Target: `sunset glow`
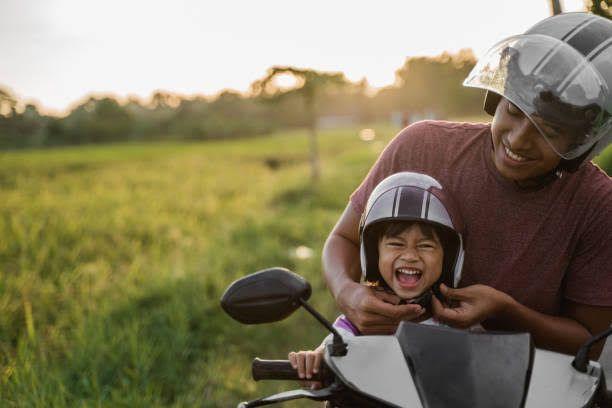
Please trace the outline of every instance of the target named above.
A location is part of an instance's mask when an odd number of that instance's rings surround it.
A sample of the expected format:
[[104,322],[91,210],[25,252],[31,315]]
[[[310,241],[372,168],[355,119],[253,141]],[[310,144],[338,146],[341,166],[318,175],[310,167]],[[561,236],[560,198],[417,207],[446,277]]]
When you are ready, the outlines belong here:
[[[221,2],[201,2],[190,0],[175,2],[120,1],[82,2],[71,0],[52,0],[34,3],[15,0],[5,0],[0,5],[0,54],[4,57],[0,69],[0,85],[7,87],[22,99],[35,101],[48,112],[61,112],[90,92],[110,94],[123,98],[133,95],[146,99],[157,89],[188,95],[200,94],[213,95],[226,88],[246,92],[253,81],[264,76],[268,68],[274,65],[291,65],[327,71],[343,71],[353,82],[365,78],[372,87],[381,87],[394,83],[394,73],[408,56],[437,54],[471,47],[477,56],[498,39],[520,32],[549,14],[548,1],[519,0],[511,2],[498,2],[494,7],[486,0],[464,2],[440,1],[433,10],[430,2],[397,2],[386,0],[347,7],[345,3],[314,0],[298,13],[276,1],[243,2],[236,0]],[[565,0],[564,11],[582,10],[582,0]]]

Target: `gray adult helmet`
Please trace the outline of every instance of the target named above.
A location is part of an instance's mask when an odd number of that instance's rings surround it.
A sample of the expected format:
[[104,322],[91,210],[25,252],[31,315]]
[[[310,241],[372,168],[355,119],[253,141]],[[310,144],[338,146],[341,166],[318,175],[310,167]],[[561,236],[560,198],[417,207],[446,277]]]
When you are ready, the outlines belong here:
[[573,171],[584,160],[595,155],[612,141],[612,22],[600,16],[579,12],[554,15],[539,22],[522,35],[512,36],[497,43],[481,58],[464,82],[464,86],[486,89],[485,111],[493,115],[501,96],[513,103],[527,116],[549,144],[562,159],[563,166]]
[[424,174],[411,172],[400,172],[387,177],[378,184],[370,195],[365,210],[362,215],[359,228],[360,240],[360,251],[362,274],[364,281],[385,283],[380,274],[378,266],[378,237],[375,227],[385,222],[416,221],[431,224],[439,233],[444,252],[443,269],[439,281],[450,287],[456,287],[460,281],[464,256],[462,235],[463,227],[457,208],[448,192],[442,188],[441,184],[434,178]]

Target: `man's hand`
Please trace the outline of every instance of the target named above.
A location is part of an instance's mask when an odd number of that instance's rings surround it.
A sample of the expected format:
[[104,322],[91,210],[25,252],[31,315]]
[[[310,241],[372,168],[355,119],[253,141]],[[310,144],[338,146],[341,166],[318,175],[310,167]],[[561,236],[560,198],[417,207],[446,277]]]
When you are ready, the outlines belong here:
[[383,291],[378,291],[374,289],[355,282],[350,282],[345,285],[339,293],[336,300],[340,308],[348,318],[359,330],[363,334],[393,334],[401,320],[413,320],[425,312],[421,306],[413,304],[402,305],[398,305],[401,299],[397,296]]
[[511,301],[510,296],[489,286],[478,284],[458,289],[452,289],[441,283],[440,290],[443,296],[452,303],[456,303],[456,306],[452,307],[444,304],[434,296],[432,298],[432,306],[434,317],[436,320],[454,327],[463,328],[467,328],[484,320],[499,314],[504,310]]

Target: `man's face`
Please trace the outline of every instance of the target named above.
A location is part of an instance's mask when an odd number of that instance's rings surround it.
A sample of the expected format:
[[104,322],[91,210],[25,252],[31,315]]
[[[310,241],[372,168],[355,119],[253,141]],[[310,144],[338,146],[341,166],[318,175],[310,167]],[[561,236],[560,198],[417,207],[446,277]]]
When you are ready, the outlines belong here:
[[529,119],[514,105],[507,100],[502,98],[497,107],[491,128],[493,145],[492,158],[496,168],[504,178],[519,182],[526,182],[550,172],[558,166],[560,158],[554,151]]
[[435,232],[431,235],[424,234],[419,225],[415,223],[396,236],[383,236],[378,243],[379,257],[379,272],[389,287],[402,299],[410,299],[418,297],[431,287],[441,277],[443,262],[443,248]]

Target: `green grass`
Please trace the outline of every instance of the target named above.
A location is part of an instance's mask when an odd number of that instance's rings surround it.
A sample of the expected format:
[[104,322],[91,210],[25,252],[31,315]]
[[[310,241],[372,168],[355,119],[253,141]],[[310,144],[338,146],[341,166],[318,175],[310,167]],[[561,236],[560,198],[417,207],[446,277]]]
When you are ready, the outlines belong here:
[[[240,326],[222,313],[217,303],[226,286],[234,279],[260,269],[281,264],[305,276],[313,285],[312,303],[331,319],[337,313],[321,279],[319,258],[323,242],[351,194],[395,130],[376,125],[377,140],[368,144],[358,139],[356,129],[321,132],[322,180],[314,186],[309,180],[308,145],[305,132],[287,132],[258,139],[188,144],[130,144],[0,153],[0,393],[0,406],[65,407],[235,406],[236,402],[297,385],[293,384],[257,384],[250,379],[250,362],[254,357],[285,358],[288,350],[314,347],[325,333],[303,310],[281,323],[262,326]],[[292,249],[303,244],[315,250],[312,259],[302,260],[292,257]],[[280,164],[276,170],[269,167],[271,160]]]
[[[253,357],[284,358],[290,349],[315,346],[325,333],[302,311],[286,321],[268,326],[250,327],[237,325],[221,312],[218,301],[225,287],[237,277],[270,266],[283,265],[305,276],[314,285],[313,303],[331,318],[336,313],[320,276],[320,251],[324,239],[355,188],[394,130],[378,127],[379,141],[362,143],[354,129],[321,133],[323,178],[316,186],[309,182],[307,134],[299,131],[273,135],[265,138],[212,143],[117,145],[0,153],[0,401],[3,406],[231,406],[241,400],[282,389],[289,384],[257,384],[250,379],[250,362]],[[293,258],[291,250],[299,245],[311,247],[316,255],[306,261]],[[270,169],[269,161],[278,161],[278,169]]]

